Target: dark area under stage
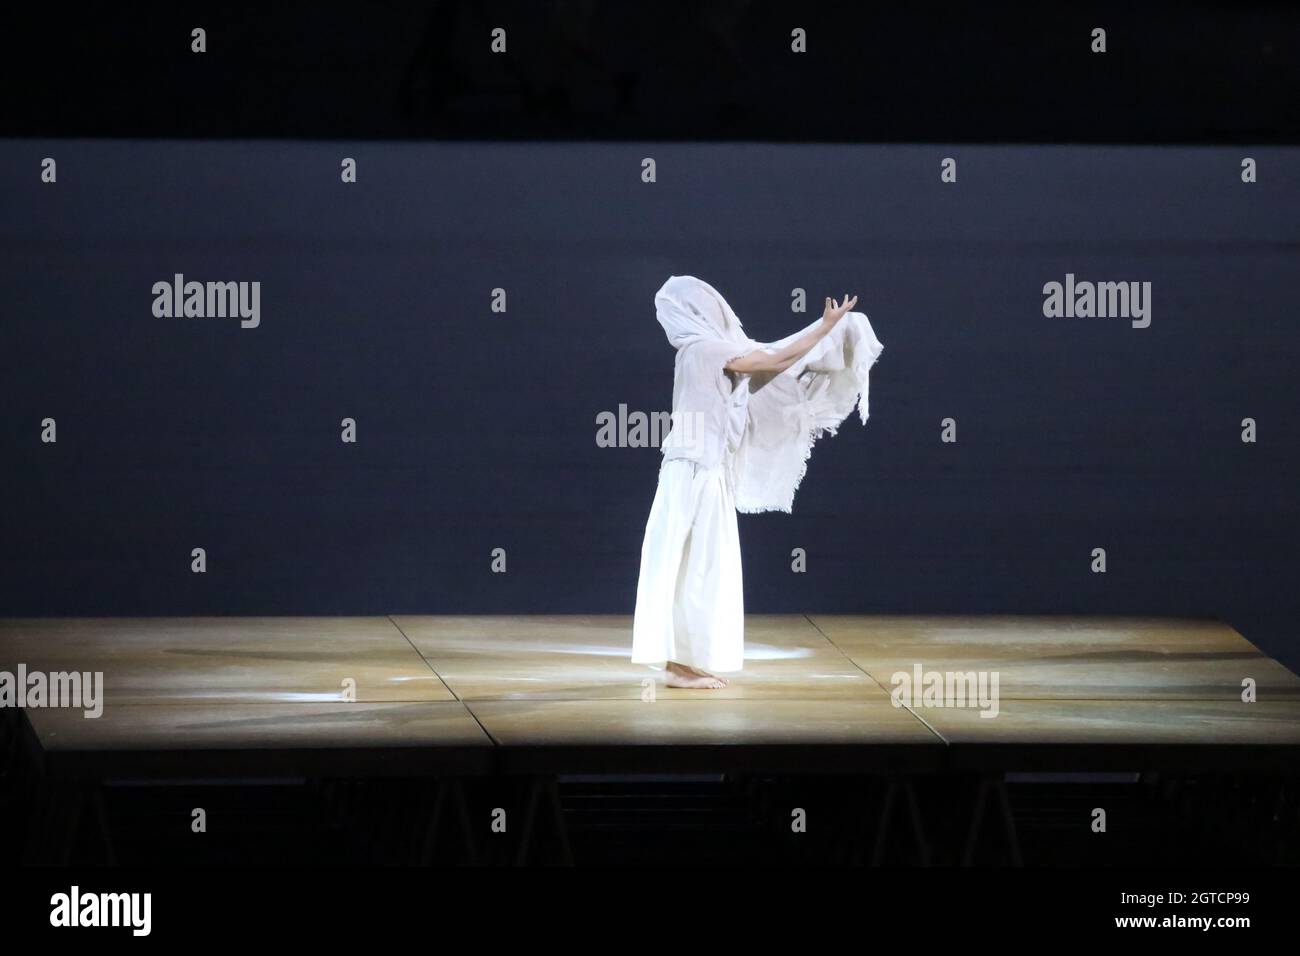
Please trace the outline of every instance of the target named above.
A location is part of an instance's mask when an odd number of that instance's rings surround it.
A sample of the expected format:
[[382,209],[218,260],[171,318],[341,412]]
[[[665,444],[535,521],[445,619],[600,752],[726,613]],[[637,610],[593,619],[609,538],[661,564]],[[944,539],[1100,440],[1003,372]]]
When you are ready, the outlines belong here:
[[[27,861],[196,864],[501,863],[914,863],[1139,864],[1299,862],[1297,783],[1300,749],[1300,679],[1219,621],[1135,618],[785,615],[748,618],[746,668],[724,692],[676,691],[646,684],[650,672],[627,662],[631,619],[616,616],[281,618],[20,619],[0,621],[0,671],[102,673],[102,716],[89,719],[76,707],[5,708],[0,824]],[[931,673],[997,676],[997,691],[976,701],[892,700],[900,672],[914,675]],[[207,832],[191,826],[200,808]]]

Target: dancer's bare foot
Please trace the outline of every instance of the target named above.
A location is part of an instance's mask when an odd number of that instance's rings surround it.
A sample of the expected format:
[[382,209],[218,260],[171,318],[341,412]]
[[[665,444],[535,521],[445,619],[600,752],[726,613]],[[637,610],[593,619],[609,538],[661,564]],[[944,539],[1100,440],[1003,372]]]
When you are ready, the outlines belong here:
[[671,687],[690,689],[721,689],[729,685],[729,680],[698,669],[670,661],[666,666],[666,686]]

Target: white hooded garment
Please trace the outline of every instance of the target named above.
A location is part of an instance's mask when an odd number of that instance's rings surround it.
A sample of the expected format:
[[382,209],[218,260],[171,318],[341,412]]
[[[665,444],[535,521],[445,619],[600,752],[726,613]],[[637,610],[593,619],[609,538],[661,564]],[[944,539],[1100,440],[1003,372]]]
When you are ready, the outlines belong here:
[[673,397],[673,428],[664,440],[664,457],[690,457],[709,466],[722,462],[731,474],[738,512],[792,511],[794,495],[804,475],[816,439],[824,434],[834,435],[856,405],[863,425],[867,422],[869,372],[883,350],[864,312],[850,312],[800,360],[785,372],[744,375],[735,387],[722,368],[732,359],[758,349],[776,351],[816,328],[822,318],[777,342],[761,343],[749,338],[728,302],[710,284],[691,276],[671,276],[655,296],[657,318],[677,353]]
[[866,422],[868,372],[883,349],[864,313],[850,312],[795,365],[780,373],[728,376],[723,367],[733,359],[757,349],[777,350],[811,330],[816,323],[780,341],[766,344],[749,339],[727,301],[709,284],[690,276],[671,276],[655,296],[657,316],[676,352],[671,430],[663,442],[663,463],[643,542],[633,633],[632,661],[662,668],[668,660],[713,672],[738,671],[743,666],[743,585],[735,512],[792,511],[793,497],[805,471],[814,441],[824,433],[833,434],[856,405]]

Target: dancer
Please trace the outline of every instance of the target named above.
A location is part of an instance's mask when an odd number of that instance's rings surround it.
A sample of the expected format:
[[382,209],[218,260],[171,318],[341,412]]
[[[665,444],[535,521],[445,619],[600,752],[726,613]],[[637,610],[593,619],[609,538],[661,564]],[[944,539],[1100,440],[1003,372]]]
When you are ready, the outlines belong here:
[[710,284],[691,276],[671,276],[655,296],[657,316],[676,352],[671,429],[664,439],[658,485],[645,529],[634,619],[632,661],[664,671],[668,687],[721,689],[730,683],[718,673],[741,671],[743,664],[743,590],[736,512],[789,511],[815,441],[824,433],[834,434],[856,404],[864,425],[868,416],[868,373],[883,349],[865,314],[851,311],[858,298],[826,299],[822,318],[793,335],[766,345],[749,339],[728,303]]

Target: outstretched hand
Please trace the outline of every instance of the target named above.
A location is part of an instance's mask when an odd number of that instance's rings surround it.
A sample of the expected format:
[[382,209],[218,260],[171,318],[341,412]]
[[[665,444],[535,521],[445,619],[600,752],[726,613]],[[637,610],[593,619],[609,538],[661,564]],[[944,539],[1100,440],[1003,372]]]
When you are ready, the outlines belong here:
[[825,301],[825,310],[823,316],[823,320],[828,327],[832,327],[857,304],[857,295],[850,298],[846,295],[843,302],[827,297]]
[[857,297],[846,296],[842,302],[827,297],[822,325],[810,327],[798,338],[792,337],[781,350],[757,349],[731,361],[724,367],[729,371],[745,374],[753,374],[763,372],[779,373],[789,368],[805,355],[856,305]]

